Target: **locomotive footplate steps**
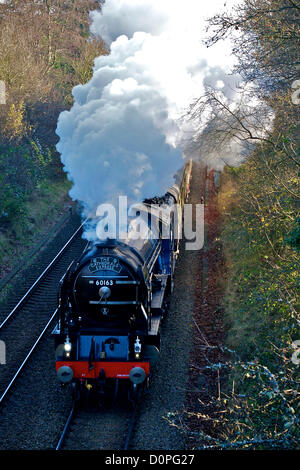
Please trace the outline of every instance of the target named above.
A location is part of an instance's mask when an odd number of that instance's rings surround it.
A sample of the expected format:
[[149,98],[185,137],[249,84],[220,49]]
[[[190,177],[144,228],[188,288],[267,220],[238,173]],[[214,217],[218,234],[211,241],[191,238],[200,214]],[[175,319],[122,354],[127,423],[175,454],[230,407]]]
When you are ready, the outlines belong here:
[[158,275],[153,276],[153,284],[155,285],[155,289],[152,294],[151,307],[151,314],[152,312],[151,318],[150,327],[148,332],[149,336],[155,337],[159,337],[159,331],[162,318],[165,312],[164,305],[165,300],[166,296],[166,292],[168,281],[169,276],[166,274]]
[[155,281],[159,282],[160,288],[152,293],[151,308],[152,312],[156,316],[163,307],[163,303],[164,301],[168,278],[169,277],[166,273],[161,275],[157,274],[154,276],[155,280]]

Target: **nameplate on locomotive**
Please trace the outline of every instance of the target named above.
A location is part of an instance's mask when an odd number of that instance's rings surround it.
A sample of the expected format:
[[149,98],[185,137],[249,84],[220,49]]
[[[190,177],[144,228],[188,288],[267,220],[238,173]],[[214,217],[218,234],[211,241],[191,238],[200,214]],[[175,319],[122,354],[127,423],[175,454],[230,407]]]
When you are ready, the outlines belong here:
[[98,257],[92,259],[90,264],[89,267],[89,271],[93,273],[94,272],[102,270],[103,271],[112,271],[117,273],[121,273],[120,272],[122,268],[117,258],[109,257]]

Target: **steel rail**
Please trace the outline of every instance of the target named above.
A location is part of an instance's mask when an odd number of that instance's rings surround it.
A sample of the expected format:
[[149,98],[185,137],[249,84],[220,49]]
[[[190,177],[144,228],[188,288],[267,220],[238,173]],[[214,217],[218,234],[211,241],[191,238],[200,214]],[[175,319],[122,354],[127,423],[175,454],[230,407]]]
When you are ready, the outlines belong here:
[[56,446],[55,450],[61,450],[67,433],[69,428],[74,414],[76,402],[74,400],[72,406],[72,407],[65,425],[59,440]]
[[79,227],[70,238],[59,252],[53,259],[34,283],[27,291],[23,296],[21,299],[9,314],[0,325],[0,331],[3,327],[25,300],[33,290],[36,286],[50,269],[58,259],[81,229],[88,219],[85,219]]
[[25,358],[7,387],[0,398],[0,406],[9,391],[19,375],[23,369],[25,365],[33,353],[42,338],[46,332],[49,326],[54,319],[58,311],[58,307],[54,312],[49,320],[43,330]]
[[[76,406],[76,401],[73,401],[72,407],[69,414],[66,422],[55,449],[56,451],[61,450],[62,450],[65,439],[73,418]],[[123,450],[128,450],[129,445],[132,434],[136,420],[138,408],[138,404],[136,404],[132,413],[130,420],[126,437],[125,443],[122,449]]]
[[125,443],[122,450],[128,450],[129,445],[132,434],[136,420],[138,408],[138,404],[136,403],[132,412],[132,414],[130,420],[126,437],[125,442]]

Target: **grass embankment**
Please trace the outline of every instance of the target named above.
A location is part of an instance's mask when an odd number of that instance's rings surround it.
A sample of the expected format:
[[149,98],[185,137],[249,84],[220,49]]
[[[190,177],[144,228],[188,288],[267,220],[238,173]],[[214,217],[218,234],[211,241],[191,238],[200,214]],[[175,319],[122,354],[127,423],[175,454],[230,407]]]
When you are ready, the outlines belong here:
[[61,176],[55,180],[49,180],[45,181],[36,188],[27,199],[22,208],[22,214],[18,217],[12,218],[6,230],[4,225],[2,225],[0,235],[0,279],[17,266],[30,250],[32,250],[36,244],[40,242],[57,222],[70,205],[71,202],[68,196],[68,192],[70,188],[70,183],[65,177]]
[[[226,293],[226,318],[229,326],[227,340],[229,345],[240,352],[243,357],[258,355],[270,364],[274,363],[274,355],[272,344],[283,347],[293,339],[297,339],[297,305],[298,253],[287,244],[295,231],[294,222],[294,208],[287,192],[277,199],[275,186],[254,168],[254,164],[250,161],[238,169],[227,171],[223,174],[223,183],[219,198],[219,204],[223,217],[222,245],[227,262],[228,274]],[[259,175],[260,182],[255,179]]]
[[298,270],[300,229],[297,214],[296,196],[298,180],[298,168],[290,161],[275,153],[264,158],[264,147],[259,147],[249,160],[238,168],[227,169],[222,176],[222,183],[218,198],[218,203],[223,219],[221,238],[227,269],[227,277],[224,281],[224,319],[226,327],[226,345],[230,350],[230,365],[225,367],[229,375],[229,384],[223,404],[226,411],[224,415],[228,420],[226,435],[231,441],[230,446],[264,448],[289,448],[297,446],[297,408],[299,404],[297,355],[294,342],[300,339],[299,328]]

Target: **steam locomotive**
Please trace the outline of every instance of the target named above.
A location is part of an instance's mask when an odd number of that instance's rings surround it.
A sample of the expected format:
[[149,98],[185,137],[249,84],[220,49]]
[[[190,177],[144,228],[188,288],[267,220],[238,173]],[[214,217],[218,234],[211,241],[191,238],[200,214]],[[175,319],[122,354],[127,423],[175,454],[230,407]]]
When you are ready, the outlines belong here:
[[148,386],[150,373],[159,356],[161,322],[166,310],[166,299],[172,288],[175,263],[179,250],[179,237],[182,221],[182,209],[189,193],[192,165],[190,160],[175,177],[175,184],[169,188],[164,196],[146,200],[139,206],[139,221],[143,221],[142,232],[138,238],[133,236],[135,219],[131,222],[132,226],[123,240],[108,239],[104,241],[90,242],[78,260],[73,262],[61,280],[58,298],[58,321],[53,331],[56,355],[56,369],[58,380],[63,384],[71,383],[74,400],[92,391],[102,394],[109,390],[116,396],[121,385],[127,384],[131,399],[135,399],[141,387]]

